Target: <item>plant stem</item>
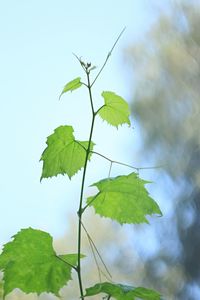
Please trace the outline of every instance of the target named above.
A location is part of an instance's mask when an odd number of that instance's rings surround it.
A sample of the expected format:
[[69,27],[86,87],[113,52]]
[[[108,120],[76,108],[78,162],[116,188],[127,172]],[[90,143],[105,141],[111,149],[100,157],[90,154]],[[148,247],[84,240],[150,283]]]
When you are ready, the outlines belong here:
[[83,299],[84,299],[83,288],[81,273],[81,246],[82,226],[82,218],[83,210],[82,206],[83,202],[83,196],[85,180],[87,167],[88,160],[90,152],[91,152],[90,149],[92,137],[94,126],[95,116],[93,102],[92,97],[91,86],[90,82],[89,71],[86,70],[87,79],[88,83],[87,87],[88,87],[90,103],[91,103],[92,117],[92,119],[90,131],[88,146],[86,150],[86,155],[83,173],[81,187],[80,199],[79,206],[78,215],[79,219],[78,224],[78,257],[77,272],[78,276],[79,286],[81,297]]
[[110,161],[113,165],[113,163],[121,165],[134,169],[138,171],[140,170],[155,169],[164,168],[165,165],[155,166],[141,167],[137,167],[121,162],[114,160],[111,159],[102,154],[95,151],[91,151],[91,153],[98,155],[102,157],[106,160]]
[[103,65],[93,81],[91,85],[91,87],[92,87],[102,72],[107,63],[107,62],[113,51],[117,43],[122,35],[126,28],[125,26],[117,38],[114,44],[111,49],[107,55],[107,56],[103,64]]
[[[89,241],[96,252],[100,260],[104,267],[110,278],[112,278],[112,276],[102,257],[93,240],[87,230],[84,224],[82,222],[82,226],[86,234]],[[102,271],[101,272],[102,274]]]
[[92,94],[92,90],[91,92],[92,87],[102,72],[118,41],[123,33],[125,29],[126,28],[124,28],[118,37],[108,54],[102,67],[91,84],[90,79],[90,74],[89,65],[82,62],[82,60],[75,55],[76,59],[77,58],[81,65],[87,76],[87,85],[85,84],[87,86],[89,93],[89,97],[91,106],[92,114],[92,119],[90,132],[88,146],[86,150],[86,155],[83,173],[82,180],[80,196],[79,209],[77,213],[79,218],[78,225],[78,257],[77,272],[78,276],[79,286],[81,297],[82,300],[84,299],[83,288],[81,273],[81,247],[82,225],[82,215],[85,210],[85,208],[83,208],[83,196],[87,165],[89,156],[92,151],[90,149],[95,119],[96,115],[99,110],[95,113],[93,103]]

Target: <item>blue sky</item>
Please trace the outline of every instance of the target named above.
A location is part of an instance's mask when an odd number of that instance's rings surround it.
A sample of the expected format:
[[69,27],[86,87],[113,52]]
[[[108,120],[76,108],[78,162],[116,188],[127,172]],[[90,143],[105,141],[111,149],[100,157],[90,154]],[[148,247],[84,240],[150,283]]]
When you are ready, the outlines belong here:
[[[1,174],[0,188],[1,210],[0,226],[1,230],[0,239],[0,244],[5,242],[21,228],[31,227],[46,230],[54,236],[62,236],[67,229],[67,216],[76,210],[80,184],[81,172],[70,181],[67,177],[59,177],[39,182],[42,165],[39,161],[41,154],[45,147],[46,138],[57,127],[61,125],[73,125],[76,137],[83,140],[87,139],[90,122],[90,117],[86,91],[81,89],[71,94],[63,96],[62,101],[57,100],[64,84],[78,76],[83,76],[82,70],[72,54],[73,52],[85,59],[100,67],[119,33],[125,25],[127,28],[110,59],[102,75],[96,85],[94,93],[97,105],[101,100],[100,93],[104,90],[114,91],[129,101],[130,92],[126,80],[126,71],[123,58],[123,50],[132,42],[139,39],[155,18],[153,1],[136,0],[112,1],[38,1],[28,0],[8,1],[0,2],[0,24],[1,52],[0,58],[1,102],[0,118],[1,126],[1,143],[0,152]],[[94,141],[97,145],[97,150],[104,154],[127,163],[134,163],[133,158],[134,144],[136,140],[135,132],[125,126],[118,130],[110,127],[98,120],[95,128]],[[108,164],[95,157],[89,168],[87,185],[108,175]],[[118,172],[117,168],[113,170],[113,175]],[[120,169],[125,173],[131,170]]]

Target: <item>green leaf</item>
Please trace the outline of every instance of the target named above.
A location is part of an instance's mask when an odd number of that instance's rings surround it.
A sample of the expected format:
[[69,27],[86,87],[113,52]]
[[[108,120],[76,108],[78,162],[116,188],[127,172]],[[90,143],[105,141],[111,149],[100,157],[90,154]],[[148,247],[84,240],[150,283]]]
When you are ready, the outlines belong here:
[[134,300],[138,299],[147,300],[159,300],[161,299],[161,295],[156,291],[142,287],[138,287],[136,288],[132,286],[130,286],[119,284],[115,284],[107,282],[103,282],[105,283],[99,283],[95,285],[92,287],[86,289],[86,295],[84,296],[92,296],[96,295],[100,293],[104,293],[118,300]]
[[3,283],[1,279],[0,284],[0,300],[3,296]]
[[73,80],[67,83],[64,87],[59,97],[59,100],[63,94],[69,91],[73,92],[72,91],[79,88],[80,86],[81,88],[82,82],[81,84],[81,79],[82,78],[78,77]]
[[[70,178],[80,170],[84,165],[86,157],[86,150],[88,147],[88,141],[78,141],[74,139],[73,132],[73,126],[65,126],[61,126],[55,129],[54,133],[47,138],[47,147],[44,151],[42,155],[40,160],[44,161],[43,162],[43,168],[41,178],[48,178],[53,176],[57,176],[59,174],[63,174],[61,175],[67,174]],[[90,150],[94,149],[93,148],[94,144],[92,141],[90,145]],[[91,154],[90,152],[89,158],[90,160]]]
[[14,236],[12,241],[4,245],[3,251],[0,257],[0,268],[4,273],[3,282],[4,280],[4,297],[14,289],[18,288],[27,293],[35,292],[39,295],[43,292],[50,292],[58,296],[59,295],[59,291],[71,278],[71,268],[77,264],[77,254],[56,255],[52,245],[52,238],[48,233],[30,228],[23,229]]
[[96,213],[102,216],[110,218],[117,221],[122,224],[125,223],[142,223],[144,222],[149,223],[145,216],[148,215],[157,214],[162,215],[158,205],[149,195],[147,190],[145,189],[144,185],[149,182],[139,178],[136,173],[132,173],[126,176],[119,176],[114,178],[110,178],[104,179],[92,185],[97,187],[99,191],[96,195],[88,198],[87,200],[87,204],[94,207]]
[[118,126],[123,124],[126,123],[130,125],[129,115],[130,115],[128,104],[123,98],[117,95],[113,92],[107,91],[101,92],[104,99],[104,106],[102,106],[98,112],[98,113],[102,119],[106,121],[111,125],[118,127]]

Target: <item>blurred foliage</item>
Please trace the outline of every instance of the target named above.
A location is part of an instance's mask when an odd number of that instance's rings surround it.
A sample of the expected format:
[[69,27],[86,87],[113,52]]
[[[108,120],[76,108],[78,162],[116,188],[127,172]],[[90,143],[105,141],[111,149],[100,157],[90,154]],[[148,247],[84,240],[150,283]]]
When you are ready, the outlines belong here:
[[154,228],[159,246],[155,255],[146,260],[144,282],[153,284],[171,299],[191,300],[200,299],[199,281],[200,277],[200,262],[199,258],[200,248],[200,147],[200,24],[200,1],[168,1],[168,9],[160,13],[159,17],[150,30],[139,43],[127,48],[126,58],[132,70],[134,87],[132,91],[133,97],[132,113],[134,118],[138,120],[143,140],[143,144],[139,150],[142,157],[146,157],[148,161],[156,165],[160,164],[164,166],[160,176],[160,183],[156,184],[166,191],[164,207],[166,206],[170,209],[164,209],[164,216],[161,228]]

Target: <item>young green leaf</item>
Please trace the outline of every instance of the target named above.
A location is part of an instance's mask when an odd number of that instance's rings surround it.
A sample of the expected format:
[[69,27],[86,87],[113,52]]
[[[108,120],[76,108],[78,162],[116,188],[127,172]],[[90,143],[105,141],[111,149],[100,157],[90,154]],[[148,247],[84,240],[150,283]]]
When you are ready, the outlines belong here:
[[73,80],[67,83],[64,87],[59,97],[59,100],[63,94],[69,91],[73,92],[72,91],[79,88],[80,86],[81,88],[82,82],[81,84],[81,79],[82,78],[78,77]]
[[145,188],[144,185],[149,182],[139,178],[137,174],[134,172],[126,176],[119,176],[114,178],[110,178],[104,179],[92,185],[97,187],[99,191],[96,195],[88,198],[87,200],[87,204],[94,207],[96,213],[102,216],[110,218],[117,221],[121,224],[126,223],[142,223],[144,222],[149,223],[145,216],[148,215],[157,214],[161,215],[162,214],[156,202],[149,196],[148,192]]
[[107,91],[103,91],[102,94],[104,101],[105,104],[101,107],[98,113],[102,119],[106,121],[111,125],[116,126],[118,129],[118,126],[123,124],[126,123],[130,126],[130,122],[129,117],[130,113],[128,105],[126,101],[121,97],[117,95],[113,92]]
[[115,284],[107,282],[103,282],[105,283],[99,283],[95,285],[92,287],[86,289],[86,295],[84,296],[92,296],[96,295],[100,293],[104,293],[118,300],[134,300],[138,299],[145,300],[159,300],[161,299],[161,295],[156,291],[149,289],[141,287],[137,287],[137,288],[130,286],[119,284]]
[[59,291],[71,278],[71,269],[76,266],[78,254],[56,255],[52,245],[52,237],[47,233],[40,230],[36,230],[31,228],[23,229],[14,236],[12,241],[4,245],[3,251],[0,257],[0,268],[4,273],[3,282],[4,280],[4,297],[12,291],[13,289],[18,288],[27,293],[35,292],[39,295],[43,292],[50,292],[58,296],[59,295]]
[[[61,175],[67,174],[70,178],[80,170],[84,166],[86,155],[86,150],[88,147],[88,141],[78,141],[74,139],[73,132],[73,126],[65,126],[61,126],[55,129],[53,134],[48,137],[46,142],[48,146],[44,151],[42,155],[40,160],[44,161],[43,162],[43,168],[41,178],[46,178],[59,175],[57,174],[63,174]],[[93,148],[94,144],[92,141],[90,145],[90,150],[94,149]],[[90,153],[89,158],[90,160],[91,155]]]

